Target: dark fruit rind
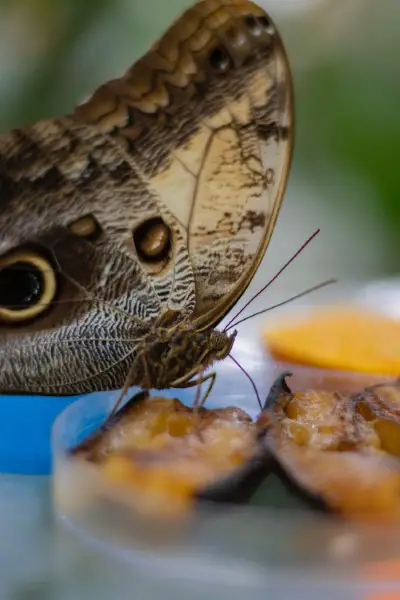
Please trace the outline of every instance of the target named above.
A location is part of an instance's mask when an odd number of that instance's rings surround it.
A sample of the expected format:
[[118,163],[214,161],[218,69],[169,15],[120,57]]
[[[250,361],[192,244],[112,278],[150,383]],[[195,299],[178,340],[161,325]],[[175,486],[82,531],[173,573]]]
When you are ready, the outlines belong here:
[[222,502],[240,504],[249,502],[257,490],[268,474],[268,470],[269,460],[264,450],[260,450],[259,455],[253,457],[248,461],[242,467],[238,468],[230,475],[213,484],[208,486],[196,494],[197,499],[203,501]]

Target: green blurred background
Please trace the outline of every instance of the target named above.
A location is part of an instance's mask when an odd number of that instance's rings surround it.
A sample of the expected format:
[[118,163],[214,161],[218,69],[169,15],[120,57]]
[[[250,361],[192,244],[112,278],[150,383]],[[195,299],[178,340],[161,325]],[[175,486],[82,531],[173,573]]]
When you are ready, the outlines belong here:
[[[297,122],[294,160],[286,197],[268,258],[272,270],[282,262],[282,256],[308,236],[316,226],[323,230],[313,248],[296,269],[290,287],[297,287],[297,280],[336,276],[353,279],[366,279],[399,273],[400,191],[398,168],[400,156],[400,0],[265,0],[260,2],[273,16],[284,39],[292,66],[295,85]],[[0,129],[4,130],[20,124],[67,111],[106,79],[114,77],[127,68],[183,9],[192,3],[188,0],[49,0],[0,0]]]

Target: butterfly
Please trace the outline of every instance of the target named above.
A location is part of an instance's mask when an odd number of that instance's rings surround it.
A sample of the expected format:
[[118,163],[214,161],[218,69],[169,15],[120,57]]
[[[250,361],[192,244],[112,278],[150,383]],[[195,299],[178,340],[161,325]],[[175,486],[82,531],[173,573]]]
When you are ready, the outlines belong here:
[[202,376],[206,368],[229,355],[236,335],[215,328],[242,295],[260,263],[271,236],[286,187],[293,146],[293,102],[292,81],[286,52],[274,22],[258,5],[246,0],[202,0],[187,10],[146,54],[121,77],[100,86],[88,100],[76,107],[72,113],[0,134],[0,392],[51,395],[72,395],[120,388],[125,384],[150,388],[188,387],[215,377],[215,373]]

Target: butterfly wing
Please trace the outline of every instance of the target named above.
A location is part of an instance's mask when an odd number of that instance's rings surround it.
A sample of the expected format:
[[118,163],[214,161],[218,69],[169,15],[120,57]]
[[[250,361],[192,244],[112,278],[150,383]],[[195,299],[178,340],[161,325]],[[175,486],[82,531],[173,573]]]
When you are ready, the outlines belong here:
[[195,316],[199,327],[209,327],[221,319],[246,288],[264,254],[274,226],[285,188],[292,152],[293,128],[292,85],[289,66],[283,45],[274,23],[260,7],[246,0],[205,0],[198,3],[183,15],[152,50],[120,79],[103,86],[76,113],[78,118],[104,130],[126,150],[149,181],[152,190],[172,215],[187,243],[196,284]]
[[[10,391],[26,389],[43,393],[74,393],[121,386],[144,333],[169,308],[191,317],[199,328],[212,326],[226,313],[246,287],[262,257],[271,234],[283,194],[291,155],[292,125],[291,82],[287,60],[277,31],[267,14],[250,1],[204,0],[191,7],[166,33],[158,43],[121,78],[101,86],[88,101],[64,118],[47,120],[0,136],[0,279],[4,290],[0,294],[0,389]],[[28,265],[33,283],[24,297],[14,291],[28,284],[20,274]]]

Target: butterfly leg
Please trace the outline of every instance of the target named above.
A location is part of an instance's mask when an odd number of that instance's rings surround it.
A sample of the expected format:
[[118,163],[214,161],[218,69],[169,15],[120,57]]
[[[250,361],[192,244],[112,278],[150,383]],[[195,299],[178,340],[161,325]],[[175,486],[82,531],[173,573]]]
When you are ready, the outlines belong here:
[[142,364],[143,371],[145,374],[145,379],[149,379],[148,371],[148,367],[144,357],[141,353],[133,362],[130,368],[126,377],[125,382],[120,394],[107,418],[106,422],[114,415],[121,404],[130,386],[133,385],[133,382],[136,382],[135,373],[137,373],[138,363]]
[[203,377],[185,382],[172,384],[172,387],[181,388],[187,388],[202,384],[206,381],[211,380],[206,392],[196,406],[202,407],[205,403],[210,393],[215,382],[216,377],[216,373],[212,372]]

